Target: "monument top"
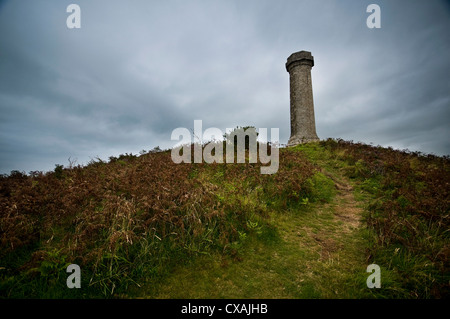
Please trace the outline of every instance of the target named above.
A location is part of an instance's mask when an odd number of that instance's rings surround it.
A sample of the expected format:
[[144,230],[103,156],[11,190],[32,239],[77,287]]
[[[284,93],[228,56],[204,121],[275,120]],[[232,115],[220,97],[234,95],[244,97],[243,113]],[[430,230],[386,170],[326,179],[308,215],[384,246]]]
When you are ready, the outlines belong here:
[[295,65],[302,64],[307,64],[311,66],[312,68],[314,65],[314,59],[310,52],[308,51],[301,51],[291,54],[288,58],[286,64],[286,69],[289,73],[289,67],[290,69],[291,65],[295,63]]

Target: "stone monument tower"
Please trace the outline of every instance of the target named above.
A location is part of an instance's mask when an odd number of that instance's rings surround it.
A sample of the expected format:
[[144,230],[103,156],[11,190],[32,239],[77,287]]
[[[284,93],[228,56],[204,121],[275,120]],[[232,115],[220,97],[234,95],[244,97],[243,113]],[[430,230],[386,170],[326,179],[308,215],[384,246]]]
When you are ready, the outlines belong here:
[[314,65],[314,60],[311,52],[305,51],[301,51],[291,54],[288,58],[286,64],[286,68],[290,75],[290,109],[291,135],[289,140],[287,146],[294,146],[303,143],[314,141],[320,141],[316,133],[314,111],[313,97],[311,75],[311,69]]

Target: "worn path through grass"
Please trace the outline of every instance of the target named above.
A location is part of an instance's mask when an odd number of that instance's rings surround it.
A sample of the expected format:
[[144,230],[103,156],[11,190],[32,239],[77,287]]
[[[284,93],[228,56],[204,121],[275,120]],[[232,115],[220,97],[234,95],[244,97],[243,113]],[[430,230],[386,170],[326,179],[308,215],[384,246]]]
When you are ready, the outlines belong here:
[[361,226],[362,211],[361,202],[355,200],[351,183],[336,168],[324,168],[323,173],[334,181],[337,193],[329,203],[308,203],[304,209],[271,213],[270,222],[277,231],[277,235],[266,239],[253,236],[247,237],[239,253],[239,258],[224,257],[219,255],[207,255],[197,258],[189,264],[180,265],[161,283],[150,283],[139,289],[138,297],[153,298],[281,298],[365,298],[370,293],[366,285],[366,266],[364,230]]

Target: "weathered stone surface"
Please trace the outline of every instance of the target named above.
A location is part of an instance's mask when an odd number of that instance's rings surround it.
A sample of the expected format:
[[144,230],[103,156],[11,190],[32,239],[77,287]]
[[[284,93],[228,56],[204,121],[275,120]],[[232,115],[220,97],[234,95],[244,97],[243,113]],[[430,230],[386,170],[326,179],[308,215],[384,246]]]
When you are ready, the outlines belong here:
[[316,133],[314,111],[311,73],[311,69],[314,65],[314,59],[310,52],[306,51],[300,51],[290,55],[286,63],[286,69],[290,75],[290,106],[291,128],[291,135],[289,140],[287,146],[294,146],[303,143],[314,141],[320,141]]

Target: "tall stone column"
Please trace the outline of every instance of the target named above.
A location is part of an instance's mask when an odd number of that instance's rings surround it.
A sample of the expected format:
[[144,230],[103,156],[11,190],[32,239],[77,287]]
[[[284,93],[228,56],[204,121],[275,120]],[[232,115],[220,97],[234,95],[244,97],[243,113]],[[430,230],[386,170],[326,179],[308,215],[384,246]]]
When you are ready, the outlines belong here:
[[313,141],[319,141],[316,131],[315,123],[313,97],[311,75],[311,69],[314,65],[314,60],[311,52],[305,51],[300,51],[290,55],[286,63],[286,68],[290,75],[290,109],[291,131],[291,135],[289,140],[287,146],[292,146]]

